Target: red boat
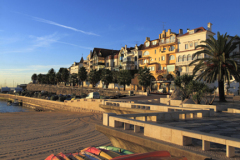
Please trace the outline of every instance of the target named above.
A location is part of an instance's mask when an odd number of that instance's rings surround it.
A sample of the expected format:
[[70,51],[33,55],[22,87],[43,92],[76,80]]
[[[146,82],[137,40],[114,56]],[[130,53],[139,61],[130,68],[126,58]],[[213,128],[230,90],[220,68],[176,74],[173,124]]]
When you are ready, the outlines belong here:
[[170,153],[167,151],[154,151],[156,152],[152,152],[137,154],[124,155],[122,156],[116,157],[110,160],[187,160],[187,158],[183,157],[171,157]]

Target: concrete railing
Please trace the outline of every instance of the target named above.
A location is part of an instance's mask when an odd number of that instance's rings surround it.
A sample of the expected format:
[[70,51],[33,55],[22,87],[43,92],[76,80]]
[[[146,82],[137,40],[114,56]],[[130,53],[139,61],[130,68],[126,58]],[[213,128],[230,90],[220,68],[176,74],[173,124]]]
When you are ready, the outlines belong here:
[[143,109],[155,111],[165,112],[182,111],[187,111],[191,110],[189,111],[196,110],[208,110],[210,109],[202,108],[191,108],[183,107],[185,108],[179,107],[169,106],[165,105],[167,106],[155,105],[147,104],[137,103],[134,101],[126,101],[124,102],[120,101],[116,101],[112,100],[110,101],[104,101],[103,104],[109,106],[113,106],[129,108],[139,109]]
[[172,143],[183,146],[192,144],[192,138],[202,140],[202,150],[207,151],[205,150],[210,150],[210,142],[226,145],[226,155],[227,157],[231,157],[235,156],[235,148],[240,148],[240,139],[217,135],[196,131],[192,131],[187,129],[183,129],[175,127],[148,122],[134,119],[128,119],[125,114],[125,118],[123,115],[117,115],[113,113],[104,113],[103,116],[103,125],[112,127],[117,128],[122,128],[125,130],[129,130],[133,129],[135,133],[142,132],[143,132],[144,136],[145,136]]

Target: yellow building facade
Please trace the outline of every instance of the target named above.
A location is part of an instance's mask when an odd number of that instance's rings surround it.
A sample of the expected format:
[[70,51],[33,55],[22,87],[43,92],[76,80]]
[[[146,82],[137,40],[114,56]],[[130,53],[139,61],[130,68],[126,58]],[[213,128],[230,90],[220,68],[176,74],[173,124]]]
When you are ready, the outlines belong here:
[[165,88],[168,93],[169,89],[169,85],[171,82],[173,76],[174,78],[177,69],[176,68],[175,63],[176,65],[176,52],[178,52],[178,48],[177,35],[176,33],[171,32],[170,28],[167,32],[163,30],[158,39],[152,40],[148,37],[147,36],[146,40],[141,48],[142,53],[142,57],[139,60],[139,67],[145,67],[149,68],[151,72],[155,79],[151,80],[155,82],[154,87],[154,89],[160,89],[161,87]]

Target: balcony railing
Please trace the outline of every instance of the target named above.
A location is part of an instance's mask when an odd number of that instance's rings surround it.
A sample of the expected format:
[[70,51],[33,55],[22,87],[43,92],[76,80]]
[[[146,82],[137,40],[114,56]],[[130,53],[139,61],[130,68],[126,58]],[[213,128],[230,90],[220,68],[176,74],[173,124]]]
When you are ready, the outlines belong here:
[[177,39],[173,39],[175,40],[169,40],[168,42],[166,41],[162,42],[160,41],[159,45],[161,45],[171,43],[176,43],[177,41]]
[[157,70],[156,73],[159,74],[166,74],[167,72],[167,70]]
[[193,60],[189,61],[184,61],[176,62],[177,67],[179,65],[189,65],[192,61]]

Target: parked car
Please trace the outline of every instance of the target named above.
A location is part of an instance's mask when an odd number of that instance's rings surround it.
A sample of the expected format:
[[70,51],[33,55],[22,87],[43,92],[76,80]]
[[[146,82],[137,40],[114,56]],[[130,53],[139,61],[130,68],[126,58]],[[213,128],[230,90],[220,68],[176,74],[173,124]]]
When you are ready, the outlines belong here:
[[87,99],[99,99],[100,98],[100,94],[97,92],[91,92],[91,94],[90,92],[86,98]]

